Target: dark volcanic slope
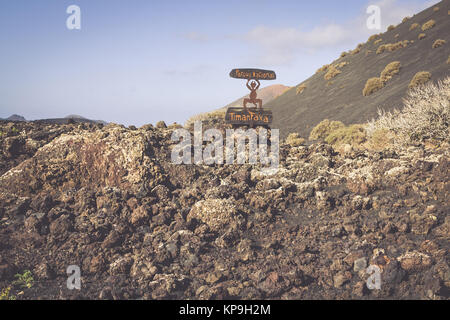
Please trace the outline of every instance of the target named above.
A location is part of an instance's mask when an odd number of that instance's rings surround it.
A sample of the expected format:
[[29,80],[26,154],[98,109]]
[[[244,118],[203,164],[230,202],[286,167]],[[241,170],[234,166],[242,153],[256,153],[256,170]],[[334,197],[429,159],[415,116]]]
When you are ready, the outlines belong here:
[[[274,120],[272,128],[281,128],[282,136],[286,136],[290,132],[298,132],[304,136],[308,136],[312,128],[323,119],[339,120],[347,124],[352,123],[361,123],[376,116],[378,107],[388,110],[401,106],[402,100],[414,75],[420,71],[427,71],[431,73],[434,81],[450,74],[450,65],[446,63],[450,53],[450,16],[448,12],[450,8],[450,1],[447,0],[421,12],[405,22],[401,23],[392,30],[381,35],[382,42],[375,44],[371,41],[363,44],[359,53],[353,55],[349,53],[344,57],[337,60],[331,64],[346,62],[350,63],[340,69],[342,73],[331,79],[331,83],[324,79],[325,72],[319,72],[303,82],[307,89],[297,95],[295,87],[265,105],[274,111]],[[386,65],[394,61],[401,61],[401,71],[387,83],[385,87],[369,96],[363,96],[362,92],[367,80],[373,77],[379,77]],[[404,40],[415,41],[404,47],[393,52],[387,51],[381,54],[376,54],[377,48],[382,44],[394,43]],[[436,20],[436,25],[431,29],[422,32],[421,26],[430,19]],[[447,43],[438,48],[431,48],[436,39],[444,39]],[[411,31],[409,29],[413,23],[418,23],[420,26]],[[426,38],[418,40],[419,33],[426,33]],[[434,11],[434,7],[439,7],[439,11]]]

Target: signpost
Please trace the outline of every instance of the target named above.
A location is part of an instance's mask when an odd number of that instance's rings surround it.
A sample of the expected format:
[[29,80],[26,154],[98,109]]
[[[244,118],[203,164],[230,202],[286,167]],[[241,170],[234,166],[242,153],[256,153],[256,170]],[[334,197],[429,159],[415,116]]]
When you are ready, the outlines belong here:
[[[249,98],[244,99],[242,108],[238,107],[232,107],[228,108],[225,117],[225,122],[231,124],[234,126],[248,126],[252,127],[257,126],[269,126],[272,121],[272,112],[269,110],[262,109],[262,100],[257,98],[257,91],[260,86],[259,80],[275,80],[276,76],[275,72],[270,70],[254,69],[245,68],[243,69],[233,69],[230,73],[230,77],[238,79],[247,79],[246,87],[250,90]],[[247,104],[252,104],[256,107],[247,108]]]

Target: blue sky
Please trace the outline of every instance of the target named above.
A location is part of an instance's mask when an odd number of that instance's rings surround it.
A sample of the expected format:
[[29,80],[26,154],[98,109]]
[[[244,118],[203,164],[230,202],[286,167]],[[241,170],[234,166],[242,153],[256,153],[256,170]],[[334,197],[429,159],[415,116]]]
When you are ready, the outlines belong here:
[[[263,82],[262,86],[278,83],[294,86],[310,76],[321,66],[337,58],[342,51],[352,49],[359,43],[367,40],[368,35],[384,31],[388,25],[399,23],[403,17],[417,12],[437,2],[428,0],[384,0],[374,1],[352,0],[343,1],[325,0],[306,1],[294,0],[159,1],[141,0],[0,0],[0,117],[7,117],[15,112],[29,119],[63,117],[69,114],[78,114],[90,118],[138,126],[159,121],[182,123],[194,114],[221,107],[248,93],[243,81],[229,78],[229,71],[236,67],[251,67],[276,70],[278,80]],[[382,30],[368,30],[366,26],[366,9],[370,4],[380,5]],[[81,30],[70,30],[66,28],[67,7],[74,4],[81,8]]]

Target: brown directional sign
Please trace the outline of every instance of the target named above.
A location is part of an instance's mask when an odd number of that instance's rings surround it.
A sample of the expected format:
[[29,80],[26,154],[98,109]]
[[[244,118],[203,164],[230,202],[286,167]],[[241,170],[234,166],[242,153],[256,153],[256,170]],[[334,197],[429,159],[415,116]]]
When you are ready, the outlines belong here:
[[226,122],[232,124],[240,125],[261,126],[266,126],[272,123],[272,113],[270,110],[266,110],[259,108],[247,108],[231,107],[227,109],[225,117]]
[[276,79],[276,75],[274,71],[269,70],[255,69],[233,69],[230,73],[230,77],[240,79],[245,79],[266,80],[274,80]]

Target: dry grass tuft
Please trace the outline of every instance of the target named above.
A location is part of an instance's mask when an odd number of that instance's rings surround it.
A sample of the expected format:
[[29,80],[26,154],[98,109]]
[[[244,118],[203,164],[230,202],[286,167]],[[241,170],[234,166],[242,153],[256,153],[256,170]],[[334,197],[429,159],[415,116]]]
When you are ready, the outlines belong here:
[[355,55],[359,53],[360,52],[360,48],[358,47],[353,50],[351,51],[350,52],[351,55]]
[[402,19],[402,23],[404,23],[410,19],[410,17],[406,17]]
[[446,63],[449,64],[450,64],[450,54],[449,56]]
[[306,85],[305,84],[301,84],[297,87],[296,91],[296,95],[300,94],[306,89]]
[[390,31],[395,29],[395,26],[394,25],[390,25],[389,27],[388,25],[387,31]]
[[437,48],[443,46],[446,42],[446,41],[442,39],[438,39],[433,43],[432,48]]
[[376,40],[374,42],[375,46],[376,45],[382,42],[383,41],[381,38]]
[[381,73],[380,76],[381,80],[386,83],[388,81],[396,74],[398,74],[400,70],[401,64],[399,61],[395,61],[388,64]]
[[384,87],[384,83],[380,78],[374,77],[369,79],[368,79],[363,90],[363,96],[368,96]]
[[334,65],[334,67],[337,67],[335,68],[340,69],[349,64],[350,63],[346,61],[342,61],[344,62],[341,62],[337,64]]
[[287,144],[288,144],[292,147],[296,147],[300,146],[305,143],[306,140],[304,138],[300,137],[298,133],[290,133],[285,140]]
[[386,49],[386,45],[384,44],[382,45],[380,45],[376,51],[376,54],[382,54]]
[[424,31],[428,30],[432,28],[436,25],[436,22],[432,19],[428,21],[422,25],[422,31]]
[[393,52],[402,48],[406,48],[410,41],[408,40],[404,40],[396,43],[390,44],[384,44],[379,46],[376,52],[376,54],[381,54],[387,51]]
[[340,56],[340,58],[342,58],[346,56],[347,54],[347,52],[342,52]]
[[368,79],[363,90],[363,96],[368,96],[377,91],[383,88],[386,84],[392,77],[400,72],[401,63],[398,61],[393,61],[387,65],[381,73],[379,77],[375,77]]
[[441,9],[438,7],[434,7],[433,10],[435,12],[439,11]]
[[426,83],[427,82],[431,79],[431,73],[424,71],[423,71],[415,74],[408,87],[411,88],[413,88],[421,85]]
[[316,73],[318,73],[322,72],[327,71],[330,65],[328,64],[327,64],[323,66],[316,71]]
[[421,33],[418,35],[418,39],[421,40],[426,37],[426,34],[425,33]]
[[341,71],[337,69],[334,65],[331,65],[328,69],[327,73],[324,75],[324,79],[327,80],[329,80],[337,76],[337,75],[341,73]]
[[418,23],[414,23],[410,26],[409,31],[411,31],[419,27],[420,25]]
[[373,34],[375,35],[371,35],[368,39],[368,42],[372,42],[380,37],[380,35],[378,34]]

